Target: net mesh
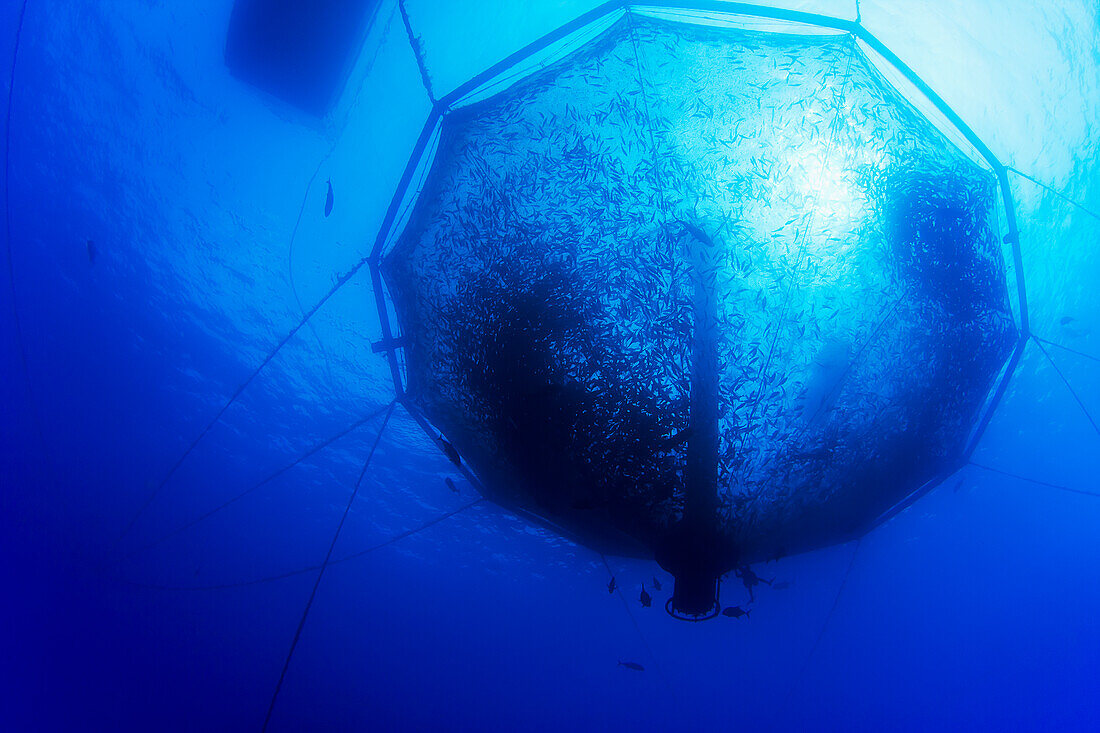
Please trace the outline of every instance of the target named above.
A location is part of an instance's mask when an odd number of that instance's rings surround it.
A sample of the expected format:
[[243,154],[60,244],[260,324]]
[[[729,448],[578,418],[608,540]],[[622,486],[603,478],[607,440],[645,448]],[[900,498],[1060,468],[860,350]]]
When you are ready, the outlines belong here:
[[488,99],[445,115],[438,150],[408,223],[381,265],[404,336],[409,399],[462,451],[494,499],[534,510],[608,550],[644,554],[684,516],[689,453],[705,442],[698,420],[700,343],[716,352],[716,437],[711,478],[715,517],[723,537],[745,557],[758,559],[823,545],[850,534],[957,461],[979,411],[1016,338],[995,222],[996,179],[952,145],[890,86],[848,36],[782,35],[627,16],[582,49]]

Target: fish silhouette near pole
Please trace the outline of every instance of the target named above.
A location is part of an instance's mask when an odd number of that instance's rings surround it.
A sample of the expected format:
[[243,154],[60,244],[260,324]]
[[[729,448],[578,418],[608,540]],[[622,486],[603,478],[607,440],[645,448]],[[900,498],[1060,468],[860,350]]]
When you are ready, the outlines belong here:
[[333,207],[334,197],[331,179],[328,179],[327,184],[327,192],[324,210],[324,215],[326,218],[331,214]]
[[628,669],[640,672],[645,672],[645,667],[639,663],[628,661],[621,661],[621,659],[618,663],[619,665]]
[[650,595],[645,589],[643,583],[641,590],[639,598],[640,602],[643,607],[651,607],[652,599]]
[[460,455],[455,447],[440,434],[438,439],[442,449],[447,458],[456,466],[461,467],[462,463]]

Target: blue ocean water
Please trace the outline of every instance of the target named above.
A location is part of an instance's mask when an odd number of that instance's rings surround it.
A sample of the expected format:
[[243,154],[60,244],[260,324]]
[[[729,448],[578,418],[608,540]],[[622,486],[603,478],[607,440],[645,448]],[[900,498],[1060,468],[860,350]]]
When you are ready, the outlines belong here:
[[[298,110],[230,75],[223,58],[232,2],[27,2],[0,9],[7,106],[5,179],[8,267],[2,303],[2,614],[0,727],[6,730],[231,730],[260,728],[321,562],[384,418],[378,415],[241,498],[241,492],[393,400],[387,363],[370,349],[381,330],[366,269],[351,278],[275,356],[214,423],[220,409],[311,306],[368,253],[431,105],[396,2],[379,3],[337,103],[323,118]],[[1032,325],[1056,366],[1032,340],[978,450],[971,466],[859,541],[781,560],[761,570],[791,587],[760,590],[750,618],[683,624],[660,611],[673,580],[652,561],[607,557],[623,596],[606,592],[607,570],[598,554],[484,501],[436,522],[478,498],[466,481],[447,488],[450,465],[405,411],[393,411],[333,551],[336,559],[385,545],[326,569],[271,714],[271,730],[455,730],[660,729],[737,725],[779,730],[1094,730],[1099,723],[1100,605],[1100,450],[1099,307],[1100,183],[1097,167],[1100,109],[1100,11],[1094,2],[861,2],[861,21],[942,96],[1012,172]],[[408,0],[406,7],[436,93],[443,94],[596,3]],[[850,19],[855,3],[820,1],[775,4]],[[637,589],[657,577],[665,585],[652,609],[637,604]],[[746,601],[733,579],[722,590],[726,604]],[[333,184],[333,212],[324,215],[328,180]]]

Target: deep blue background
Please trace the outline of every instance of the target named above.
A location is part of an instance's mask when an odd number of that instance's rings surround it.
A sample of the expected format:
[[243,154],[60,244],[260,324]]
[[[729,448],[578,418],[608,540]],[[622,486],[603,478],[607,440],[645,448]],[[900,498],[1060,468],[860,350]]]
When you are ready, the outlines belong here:
[[[28,1],[14,75],[6,179],[13,283],[4,275],[0,329],[0,728],[7,730],[225,730],[258,729],[313,579],[309,574],[228,591],[153,589],[226,583],[313,565],[321,560],[380,421],[376,419],[225,511],[149,551],[112,561],[110,550],[129,518],[225,400],[299,317],[290,279],[307,308],[367,251],[429,106],[394,2],[384,2],[339,104],[324,121],[309,117],[233,80],[221,61],[230,3]],[[660,574],[655,564],[609,558],[639,628],[612,594],[600,558],[485,503],[326,574],[275,710],[274,729],[485,730],[751,726],[823,730],[1093,730],[1099,724],[1100,500],[969,468],[860,543],[800,556],[766,568],[792,587],[760,593],[751,618],[685,625],[635,603],[638,585]],[[946,98],[1001,159],[1099,210],[1100,15],[1094,3],[967,2],[954,6],[914,1],[863,5],[863,21]],[[164,487],[119,548],[127,552],[209,509],[393,396],[385,364],[368,350],[379,331],[365,272],[351,281],[255,380]],[[1014,175],[1035,332],[1084,352],[1100,353],[1100,220]],[[1042,354],[1031,345],[975,461],[1083,491],[1100,491],[1100,437]],[[456,497],[442,483],[448,466],[399,409],[387,429],[336,550],[340,556],[385,540],[475,498],[466,483]],[[447,90],[592,4],[409,1],[436,89]],[[1052,354],[1092,415],[1100,414],[1099,364],[1053,349]],[[0,51],[10,72],[20,3],[0,7]],[[821,1],[796,6],[851,18],[852,4]],[[15,331],[14,292],[30,378],[25,381]],[[337,198],[331,218],[321,216],[329,178]],[[647,665],[643,674],[616,666],[627,658]],[[86,240],[96,241],[98,260],[88,263]],[[724,600],[742,599],[731,582]]]

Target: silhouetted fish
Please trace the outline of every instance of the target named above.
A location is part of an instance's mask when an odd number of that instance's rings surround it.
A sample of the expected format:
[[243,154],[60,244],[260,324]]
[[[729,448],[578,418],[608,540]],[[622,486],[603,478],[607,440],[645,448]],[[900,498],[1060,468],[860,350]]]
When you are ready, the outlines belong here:
[[781,590],[788,589],[792,584],[788,581],[781,581],[773,583],[772,588],[774,589]]
[[1060,317],[1059,322],[1062,334],[1073,337],[1081,337],[1089,334],[1089,329],[1082,326],[1079,320],[1072,316],[1066,316]]
[[745,610],[738,606],[726,607],[722,612],[724,616],[733,618],[748,617],[750,612],[749,610]]
[[334,198],[331,180],[330,178],[327,182],[327,192],[324,210],[324,215],[326,218],[330,215],[333,208]]
[[628,661],[624,661],[619,660],[618,664],[628,669],[641,672],[646,671],[643,665],[634,662]]
[[617,587],[616,581],[613,576],[608,583],[607,587],[609,594],[613,594]]
[[450,477],[446,477],[445,482],[447,486],[451,491],[455,493],[459,493],[459,489],[457,487],[455,483]]
[[94,265],[97,255],[97,249],[94,241],[89,239],[86,244],[89,263]]
[[713,246],[713,240],[704,232],[698,227],[684,220],[677,220],[696,240],[708,247]]
[[440,434],[439,438],[442,448],[447,458],[456,466],[462,466],[461,458],[455,447]]
[[658,579],[654,576],[652,580],[652,584],[656,591],[662,591],[662,586]]
[[640,602],[643,607],[651,607],[652,599],[650,595],[645,589],[643,584],[639,598]]

